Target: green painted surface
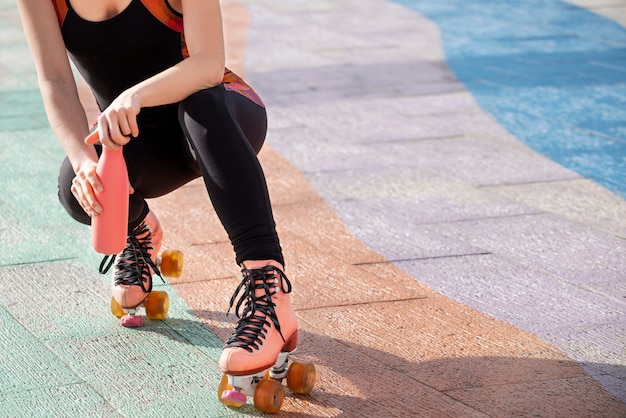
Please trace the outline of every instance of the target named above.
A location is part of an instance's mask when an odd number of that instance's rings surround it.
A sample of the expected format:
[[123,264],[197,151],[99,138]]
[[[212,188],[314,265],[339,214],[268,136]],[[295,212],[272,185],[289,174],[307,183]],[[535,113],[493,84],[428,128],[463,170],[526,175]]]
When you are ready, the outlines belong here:
[[55,356],[25,327],[15,321],[5,309],[0,308],[0,322],[2,330],[2,338],[0,338],[0,351],[2,360],[0,364],[0,391],[4,394],[30,390],[40,387],[48,387],[80,383],[80,379],[76,376]]
[[[0,131],[0,229],[0,266],[62,259],[77,256],[85,252],[85,245],[88,244],[89,230],[72,221],[59,204],[57,196],[58,169],[63,157],[63,152],[49,129],[41,128],[34,130]],[[0,113],[4,113],[4,107],[0,106]]]
[[39,387],[32,390],[11,394],[0,393],[0,417],[29,417],[33,418],[40,417],[79,417],[83,416],[96,417],[121,417],[122,415],[117,412],[97,393],[87,384],[73,384],[64,386],[48,387]]
[[[30,395],[46,398],[52,405],[74,399],[77,393],[87,392],[87,409],[95,408],[102,413],[116,411],[125,416],[223,416],[234,413],[217,402],[216,395],[220,374],[217,362],[223,343],[191,313],[185,304],[168,285],[159,285],[158,289],[168,291],[171,299],[170,316],[165,322],[146,320],[146,326],[140,329],[127,329],[120,326],[109,310],[108,280],[75,260],[28,264],[0,268],[0,319],[4,336],[0,345],[1,358],[0,367],[0,416],[13,414],[7,406],[36,408],[39,404],[30,402]],[[79,404],[59,406],[63,416]],[[38,411],[33,409],[27,416],[38,415]]]

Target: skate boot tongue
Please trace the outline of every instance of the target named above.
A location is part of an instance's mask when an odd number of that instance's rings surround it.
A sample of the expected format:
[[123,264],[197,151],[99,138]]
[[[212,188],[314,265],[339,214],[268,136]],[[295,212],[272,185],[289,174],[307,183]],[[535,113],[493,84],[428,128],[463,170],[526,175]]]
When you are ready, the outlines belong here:
[[151,257],[150,253],[153,248],[151,232],[146,223],[142,222],[138,227],[134,229],[128,237],[126,247],[120,254],[115,257],[111,256],[105,256],[100,265],[100,273],[105,274],[111,267],[114,261],[116,261],[116,268],[114,276],[114,285],[119,286],[123,285],[128,286],[140,286],[144,292],[149,293],[152,289],[152,273],[150,269],[160,276],[160,271]]
[[[235,330],[229,339],[225,342],[225,347],[240,347],[251,353],[260,348],[266,338],[269,328],[272,324],[284,342],[285,338],[282,333],[280,324],[275,310],[276,304],[272,301],[272,297],[280,292],[291,293],[291,284],[282,271],[272,266],[267,266],[260,269],[246,269],[242,270],[243,279],[230,300],[229,313],[232,308],[238,295],[241,295],[235,306],[235,313],[239,320]],[[245,303],[242,311],[240,310]]]

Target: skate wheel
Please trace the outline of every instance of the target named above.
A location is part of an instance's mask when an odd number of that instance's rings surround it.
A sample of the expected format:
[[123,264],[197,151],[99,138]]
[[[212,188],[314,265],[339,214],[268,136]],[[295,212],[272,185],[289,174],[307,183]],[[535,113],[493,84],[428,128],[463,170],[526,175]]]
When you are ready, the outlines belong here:
[[221,403],[228,406],[238,408],[246,404],[246,396],[240,392],[235,391],[232,387],[228,382],[228,376],[223,375],[220,382],[218,386],[218,398]]
[[118,318],[122,318],[126,314],[121,306],[114,297],[111,297],[111,302],[110,306],[111,310],[111,313]]
[[161,272],[164,276],[169,277],[177,278],[181,276],[183,268],[183,256],[182,252],[178,251],[173,251],[169,250],[162,253],[159,267]]
[[145,301],[145,305],[146,315],[149,319],[154,320],[164,320],[167,316],[169,309],[169,297],[167,293],[163,291],[153,291],[149,293]]
[[141,316],[131,315],[125,315],[120,319],[120,324],[125,327],[131,328],[135,328],[142,327],[143,325],[143,319]]
[[294,362],[290,364],[287,374],[287,385],[292,392],[300,394],[309,394],[313,389],[316,379],[316,371],[315,366],[311,363],[304,363]]
[[278,381],[272,380],[260,380],[257,385],[254,394],[254,407],[260,411],[272,414],[278,412],[283,404],[284,394],[283,386]]

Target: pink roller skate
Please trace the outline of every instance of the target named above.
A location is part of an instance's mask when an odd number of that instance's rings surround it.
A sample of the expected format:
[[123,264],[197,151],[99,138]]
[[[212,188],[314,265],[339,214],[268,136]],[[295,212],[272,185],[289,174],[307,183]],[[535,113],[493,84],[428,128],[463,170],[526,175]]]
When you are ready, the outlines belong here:
[[243,279],[231,299],[229,311],[233,306],[238,295],[242,293],[235,305],[235,311],[239,320],[233,333],[226,342],[220,360],[220,366],[224,374],[218,388],[218,398],[224,404],[234,407],[241,407],[247,402],[246,396],[253,396],[255,407],[262,412],[275,413],[280,409],[284,396],[284,390],[281,382],[286,377],[288,386],[292,392],[306,394],[311,392],[315,383],[316,373],[314,365],[309,363],[289,363],[289,357],[297,348],[297,322],[290,298],[291,283],[280,269],[270,265],[259,269],[242,269]]
[[179,277],[182,272],[182,254],[177,251],[166,251],[155,263],[154,258],[159,251],[164,236],[159,222],[153,212],[149,212],[145,219],[128,236],[126,248],[116,256],[106,256],[101,263],[100,272],[105,274],[115,261],[115,269],[112,286],[111,312],[120,319],[120,325],[127,327],[141,327],[143,323],[143,318],[137,314],[139,307],[144,306],[148,318],[154,320],[162,320],[166,318],[169,307],[169,297],[165,291],[152,291],[152,275],[156,274],[163,280],[162,274],[171,277]]

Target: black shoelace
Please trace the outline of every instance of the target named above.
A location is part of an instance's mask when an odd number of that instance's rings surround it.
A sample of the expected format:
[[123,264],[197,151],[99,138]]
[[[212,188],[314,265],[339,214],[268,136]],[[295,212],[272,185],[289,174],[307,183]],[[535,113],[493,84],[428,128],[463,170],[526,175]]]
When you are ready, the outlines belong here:
[[[152,235],[150,230],[144,221],[139,226],[134,229],[128,237],[126,247],[117,257],[116,271],[114,277],[115,285],[139,285],[144,292],[148,293],[152,290],[151,269],[163,280],[160,271],[151,257],[149,251],[153,249],[151,241]],[[99,270],[100,274],[106,274],[110,269],[116,259],[116,255],[106,255],[101,262]],[[144,284],[149,281],[148,289]]]
[[[235,313],[239,320],[233,333],[225,343],[225,347],[242,347],[251,353],[259,349],[266,337],[268,326],[274,325],[281,337],[285,342],[275,310],[276,304],[272,302],[272,296],[281,290],[287,293],[291,293],[291,284],[282,271],[272,266],[267,266],[260,269],[242,269],[243,278],[235,292],[231,298],[228,313],[235,306]],[[240,313],[241,307],[245,302],[244,310]],[[241,292],[239,299],[235,305],[235,300]]]

